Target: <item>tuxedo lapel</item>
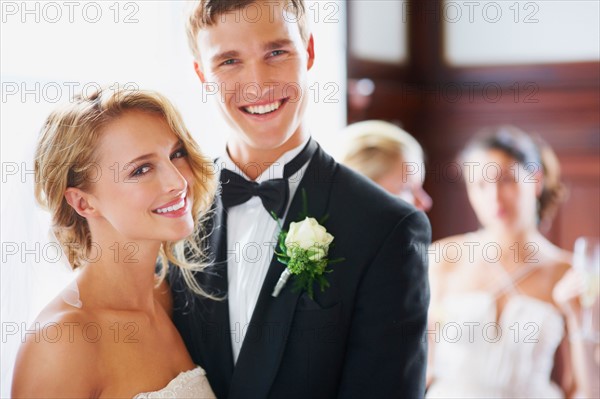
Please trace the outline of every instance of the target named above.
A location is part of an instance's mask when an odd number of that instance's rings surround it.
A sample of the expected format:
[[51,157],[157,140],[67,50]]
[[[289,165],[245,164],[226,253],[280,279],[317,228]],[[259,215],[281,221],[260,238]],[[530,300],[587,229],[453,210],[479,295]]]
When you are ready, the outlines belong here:
[[[228,398],[259,397],[267,397],[271,386],[276,376],[283,354],[298,299],[301,293],[292,291],[293,285],[291,279],[276,299],[270,295],[284,268],[274,255],[266,276],[234,370]],[[309,216],[319,219],[323,217],[327,209],[331,184],[335,168],[335,163],[332,158],[326,155],[319,147],[308,166],[293,199],[283,225],[283,229],[288,229],[291,222],[298,221],[299,215],[303,209],[302,190],[306,192]]]
[[[204,365],[211,385],[219,397],[224,397],[230,383],[233,372],[233,358],[231,342],[228,299],[217,301],[209,299],[204,300],[198,305],[204,307],[202,314],[205,315],[202,328],[202,343]],[[202,274],[204,282],[203,287],[212,294],[219,297],[224,297],[228,291],[227,260],[227,213],[222,204],[221,198],[219,196],[215,202],[215,206],[208,231],[209,235],[207,241],[209,251],[211,255],[211,266]]]

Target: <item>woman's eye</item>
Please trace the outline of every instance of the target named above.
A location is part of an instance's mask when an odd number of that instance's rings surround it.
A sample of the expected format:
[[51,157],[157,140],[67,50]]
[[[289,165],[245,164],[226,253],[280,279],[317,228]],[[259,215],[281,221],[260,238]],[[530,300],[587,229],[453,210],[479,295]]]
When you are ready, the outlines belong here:
[[173,153],[172,153],[170,158],[171,160],[177,158],[182,158],[186,156],[187,156],[187,151],[186,153],[185,149],[182,148],[177,150]]
[[143,165],[136,169],[135,169],[131,175],[131,177],[134,177],[141,176],[145,174],[150,170],[150,166],[148,165]]

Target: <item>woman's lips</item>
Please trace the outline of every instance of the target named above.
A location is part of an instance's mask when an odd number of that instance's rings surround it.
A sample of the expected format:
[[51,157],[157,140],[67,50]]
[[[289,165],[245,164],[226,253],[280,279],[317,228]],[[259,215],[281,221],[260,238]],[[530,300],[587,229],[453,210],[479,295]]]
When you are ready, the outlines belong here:
[[177,218],[182,216],[188,212],[189,208],[188,204],[189,204],[187,196],[186,197],[180,198],[170,202],[161,207],[157,209],[152,211],[154,213],[162,216],[169,217]]

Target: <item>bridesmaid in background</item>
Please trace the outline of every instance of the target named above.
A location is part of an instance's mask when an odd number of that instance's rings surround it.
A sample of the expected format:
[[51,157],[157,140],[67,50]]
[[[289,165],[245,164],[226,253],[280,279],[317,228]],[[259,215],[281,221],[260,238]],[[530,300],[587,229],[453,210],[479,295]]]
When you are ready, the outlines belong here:
[[571,254],[555,246],[542,235],[541,229],[547,227],[564,194],[558,161],[549,146],[514,127],[502,126],[484,130],[469,142],[460,157],[469,200],[481,226],[479,230],[447,238],[434,243],[430,249],[431,304],[428,337],[430,343],[427,396],[448,398],[483,397],[505,398],[524,397],[562,398],[574,394],[574,384],[571,372],[569,343],[565,333],[565,316],[552,299],[552,289],[570,267]]
[[398,196],[423,211],[428,211],[432,205],[432,199],[423,188],[425,173],[423,150],[417,141],[408,133],[397,126],[385,121],[371,120],[351,124],[342,131],[344,135],[349,137],[342,159],[342,163],[369,178],[392,194]]

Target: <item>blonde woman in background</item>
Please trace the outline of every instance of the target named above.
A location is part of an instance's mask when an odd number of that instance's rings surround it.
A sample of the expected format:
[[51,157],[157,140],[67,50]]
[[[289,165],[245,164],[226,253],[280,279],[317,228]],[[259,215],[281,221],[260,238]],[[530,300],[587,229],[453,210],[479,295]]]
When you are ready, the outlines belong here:
[[431,293],[428,334],[430,344],[427,398],[556,398],[571,397],[575,387],[571,372],[569,343],[565,331],[565,315],[552,299],[553,288],[570,267],[571,254],[557,247],[542,235],[540,229],[548,223],[563,198],[563,189],[558,161],[550,148],[515,127],[503,126],[484,130],[467,144],[460,157],[469,200],[481,226],[479,230],[434,242],[429,250]]
[[[13,379],[12,396],[16,398],[79,398],[214,397],[203,370],[195,365],[169,316],[156,298],[154,292],[171,263],[188,275],[204,267],[184,260],[183,252],[202,254],[193,241],[201,218],[210,208],[216,188],[212,162],[202,154],[184,125],[180,116],[167,99],[157,93],[134,91],[100,91],[88,97],[78,96],[67,105],[51,114],[43,126],[35,157],[36,198],[52,215],[53,231],[74,269],[80,270],[74,282],[45,307],[36,320],[18,354]],[[155,264],[160,255],[162,262],[162,276],[155,276]],[[204,292],[190,277],[190,289],[200,295]]]
[[425,174],[423,150],[417,141],[407,132],[395,125],[385,121],[371,120],[352,124],[346,127],[342,133],[349,138],[342,159],[342,163],[368,177],[387,191],[398,196],[423,211],[428,211],[432,205],[432,199],[423,188]]

